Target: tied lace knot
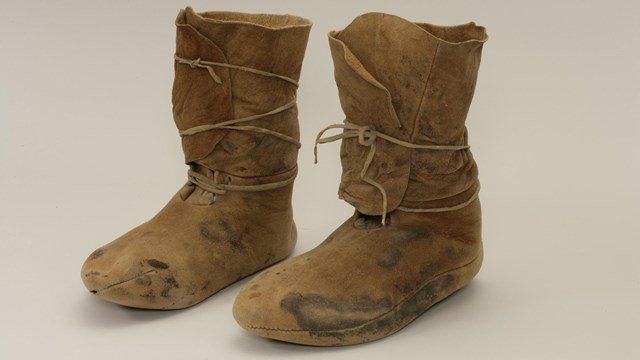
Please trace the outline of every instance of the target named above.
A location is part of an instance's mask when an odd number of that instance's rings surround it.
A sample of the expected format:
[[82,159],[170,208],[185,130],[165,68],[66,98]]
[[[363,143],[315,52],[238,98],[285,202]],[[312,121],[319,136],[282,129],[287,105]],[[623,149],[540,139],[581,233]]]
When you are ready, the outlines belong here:
[[[345,120],[344,124],[336,124],[330,125],[320,131],[317,136],[314,147],[314,151],[315,163],[317,163],[317,148],[318,144],[323,144],[349,138],[357,138],[358,144],[369,147],[369,151],[360,174],[360,179],[365,182],[375,187],[380,191],[382,198],[382,225],[385,225],[388,205],[387,194],[383,186],[366,175],[375,155],[377,139],[381,138],[389,142],[411,149],[417,149],[458,151],[468,149],[470,145],[428,145],[416,144],[399,139],[377,131],[372,126],[366,125],[359,125],[351,123]],[[398,210],[409,212],[440,212],[456,210],[466,206],[476,199],[479,191],[479,186],[476,193],[468,200],[461,204],[449,207],[423,209],[409,208],[398,206]],[[324,133],[332,129],[343,129],[342,133],[333,136],[323,137]]]
[[215,72],[212,66],[209,65],[214,65],[214,63],[202,61],[201,58],[199,58],[192,60],[187,59],[179,57],[176,55],[174,55],[174,59],[179,63],[189,65],[193,69],[198,68],[202,68],[207,70],[209,74],[212,78],[217,84],[222,84],[222,80]]
[[253,192],[271,190],[277,189],[293,183],[297,174],[297,166],[291,176],[283,180],[270,183],[251,185],[232,185],[230,176],[226,183],[221,183],[218,181],[220,172],[216,170],[213,173],[213,179],[193,170],[188,170],[188,178],[190,182],[206,191],[219,195],[225,194],[229,191],[236,191]]
[[201,66],[200,62],[201,60],[202,59],[198,58],[194,60],[193,60],[188,63],[189,65],[192,69],[196,67],[200,67]]
[[358,129],[357,128],[358,134],[358,142],[360,145],[367,146],[372,146],[375,141],[376,141],[377,135],[376,131],[371,129],[369,126],[363,126]]
[[295,80],[286,76],[281,75],[257,69],[226,63],[217,62],[201,60],[201,58],[193,59],[186,59],[174,54],[174,60],[181,64],[189,65],[192,69],[197,68],[202,68],[207,70],[209,74],[217,84],[222,84],[222,80],[215,72],[213,68],[214,66],[243,71],[263,76],[276,78],[290,83],[297,87],[299,83]]
[[[297,139],[273,130],[257,126],[239,124],[268,117],[283,112],[292,108],[296,105],[296,99],[294,95],[291,101],[268,112],[219,122],[212,124],[201,125],[178,131],[181,137],[190,136],[204,132],[219,129],[254,132],[272,136],[290,143],[300,149],[301,144]],[[193,170],[188,170],[188,180],[194,185],[215,194],[224,194],[228,191],[245,191],[249,192],[270,190],[279,188],[292,184],[297,174],[297,166],[292,175],[287,179],[280,181],[255,185],[233,185],[229,183],[224,184],[218,182],[219,171],[213,171],[213,179]],[[222,84],[222,80],[214,70],[214,66],[243,71],[263,76],[275,78],[288,82],[297,88],[298,84],[296,80],[285,76],[247,67],[225,63],[206,61],[199,59],[186,59],[174,54],[174,58],[177,63],[187,65],[192,69],[200,68],[206,69],[211,78],[218,84]]]

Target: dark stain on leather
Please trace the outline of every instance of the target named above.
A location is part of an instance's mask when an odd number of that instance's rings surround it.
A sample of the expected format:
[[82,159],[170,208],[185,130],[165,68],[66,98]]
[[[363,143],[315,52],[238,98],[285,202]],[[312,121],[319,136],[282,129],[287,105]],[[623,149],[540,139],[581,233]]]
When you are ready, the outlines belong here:
[[[342,329],[328,330],[323,331],[319,330],[309,330],[310,336],[323,337],[330,337],[335,339],[335,345],[341,345],[345,338],[349,338],[358,337],[364,339],[373,337],[386,336],[398,330],[407,324],[427,310],[437,302],[453,291],[452,287],[457,279],[452,275],[445,275],[435,279],[421,289],[410,296],[403,302],[393,309],[391,304],[387,305],[390,310],[378,316],[371,316],[368,321],[363,321],[359,324],[342,321],[337,323],[343,325]],[[294,314],[298,320],[300,315],[299,307],[296,307],[297,312]],[[297,296],[301,295],[293,294]]]
[[155,268],[160,269],[168,269],[169,267],[169,265],[168,264],[163,262],[156,259],[147,259],[146,262],[149,265]]
[[98,258],[103,255],[106,251],[104,249],[100,248],[96,250],[89,255],[88,260],[93,260]]
[[392,247],[388,247],[383,250],[377,257],[377,262],[378,266],[385,268],[390,268],[396,266],[400,261],[402,256],[402,252],[397,248]]
[[95,271],[91,271],[87,273],[83,276],[87,277],[92,276],[97,276],[101,274],[100,272]]
[[204,290],[208,288],[210,284],[210,281],[206,281],[206,282],[201,288],[201,290]]
[[426,264],[420,271],[417,277],[411,278],[409,282],[406,283],[403,290],[407,294],[413,292],[417,288],[424,285],[423,284],[431,278],[438,274],[442,267],[436,264]]
[[135,283],[139,285],[147,286],[151,285],[152,281],[150,277],[147,275],[141,275],[137,277],[136,276]]
[[433,228],[431,224],[425,223],[421,223],[423,224],[418,224],[411,227],[411,230],[408,230],[401,232],[395,241],[398,244],[405,244],[414,241],[425,241],[429,240],[432,236],[433,232]]
[[155,303],[156,299],[156,297],[153,289],[149,289],[148,291],[143,294],[139,295],[143,298],[153,303]]
[[[320,333],[325,333],[358,326],[383,313],[391,308],[391,302],[387,299],[375,300],[365,297],[353,298],[337,300],[333,300],[317,295],[304,295],[297,293],[290,293],[279,303],[282,309],[294,315],[299,326],[303,329],[311,331],[320,331],[317,336],[325,336]],[[340,337],[337,333],[335,336]]]
[[455,277],[451,274],[447,275],[441,276],[431,281],[421,289],[412,295],[398,307],[397,311],[402,318],[414,318],[420,315],[436,302],[444,294],[448,294],[452,292],[451,285],[455,281]]
[[163,279],[164,282],[164,286],[162,291],[161,292],[161,296],[166,298],[169,297],[169,293],[171,289],[175,288],[179,288],[179,284],[177,282],[174,277],[168,277]]
[[213,220],[203,222],[200,226],[200,236],[202,239],[216,243],[220,243],[225,242],[229,244],[233,252],[245,253],[247,249],[235,231],[231,227],[227,221],[222,219],[217,221]]

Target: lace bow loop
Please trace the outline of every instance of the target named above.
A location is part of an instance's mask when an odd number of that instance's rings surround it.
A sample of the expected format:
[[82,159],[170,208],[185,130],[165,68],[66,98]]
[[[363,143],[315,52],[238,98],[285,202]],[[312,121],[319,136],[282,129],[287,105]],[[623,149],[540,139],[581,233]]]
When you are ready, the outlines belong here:
[[[370,148],[360,173],[360,179],[365,182],[375,187],[380,191],[382,198],[382,224],[385,226],[388,204],[386,191],[382,185],[366,175],[373,160],[377,149],[377,139],[381,138],[389,142],[408,148],[413,149],[441,150],[455,151],[468,149],[469,145],[428,145],[416,144],[399,139],[393,137],[377,131],[373,127],[366,125],[359,125],[351,123],[345,120],[344,124],[336,124],[330,125],[320,131],[317,136],[314,147],[314,151],[315,163],[317,163],[317,145],[350,138],[357,138],[359,144]],[[398,206],[398,210],[410,212],[439,212],[456,210],[469,204],[477,197],[477,191],[476,194],[469,200],[462,204],[450,207],[429,209],[411,209]],[[343,129],[343,133],[323,138],[324,133],[332,129]]]

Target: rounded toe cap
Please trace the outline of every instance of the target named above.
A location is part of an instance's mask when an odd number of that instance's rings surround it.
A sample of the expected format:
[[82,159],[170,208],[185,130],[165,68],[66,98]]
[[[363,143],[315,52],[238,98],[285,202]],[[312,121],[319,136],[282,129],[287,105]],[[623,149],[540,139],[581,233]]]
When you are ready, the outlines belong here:
[[105,300],[121,305],[129,307],[151,309],[166,309],[177,308],[176,304],[172,304],[170,294],[179,290],[179,284],[168,270],[168,266],[165,262],[155,259],[137,260],[116,252],[109,251],[109,249],[101,248],[92,253],[83,264],[81,271],[82,280],[86,288],[92,293]]

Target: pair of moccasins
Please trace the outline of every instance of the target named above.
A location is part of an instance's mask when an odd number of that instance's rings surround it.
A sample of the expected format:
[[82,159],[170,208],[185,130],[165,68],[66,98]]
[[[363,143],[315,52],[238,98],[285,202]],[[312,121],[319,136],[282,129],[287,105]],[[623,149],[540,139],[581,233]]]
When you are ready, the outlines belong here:
[[257,335],[295,343],[326,346],[356,344],[383,338],[399,330],[428,309],[468,283],[478,273],[482,260],[481,223],[477,166],[468,147],[465,119],[473,96],[483,43],[488,39],[484,28],[475,25],[441,26],[411,22],[392,15],[377,13],[362,14],[343,30],[330,32],[329,39],[341,104],[347,119],[343,123],[328,126],[318,137],[315,145],[341,140],[342,177],[338,196],[354,206],[356,212],[323,242],[310,252],[279,262],[291,254],[297,239],[291,201],[300,144],[296,93],[311,22],[298,16],[213,12],[197,13],[188,7],[178,13],[173,110],[189,169],[187,182],[155,217],[92,253],[82,267],[81,277],[89,290],[101,298],[125,306],[150,309],[180,309],[195,305],[233,282],[268,267],[244,286],[234,304],[233,313],[240,326]]

